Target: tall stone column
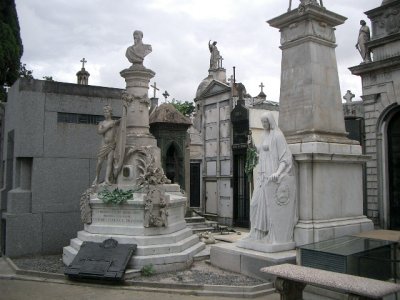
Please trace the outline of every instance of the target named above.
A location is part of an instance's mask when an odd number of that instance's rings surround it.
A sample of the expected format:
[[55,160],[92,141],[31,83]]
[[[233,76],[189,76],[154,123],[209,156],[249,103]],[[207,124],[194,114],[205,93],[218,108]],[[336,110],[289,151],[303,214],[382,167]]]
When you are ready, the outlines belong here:
[[295,239],[297,246],[372,229],[372,222],[363,215],[362,165],[366,158],[362,154],[360,145],[346,137],[335,51],[335,26],[343,24],[346,18],[319,6],[316,2],[310,1],[287,13],[268,21],[271,26],[279,29],[281,33],[281,46],[282,52],[279,126],[285,135],[297,163],[299,208],[299,221],[295,229]]
[[139,173],[138,166],[141,160],[148,164],[154,158],[154,167],[161,168],[161,155],[160,150],[157,146],[157,142],[155,138],[149,131],[149,107],[150,101],[148,97],[149,82],[155,76],[155,72],[140,65],[134,65],[130,68],[122,70],[119,74],[126,80],[126,91],[123,95],[123,99],[125,103],[125,115],[122,119],[125,124],[120,128],[124,128],[126,132],[120,134],[120,138],[117,142],[117,149],[121,158],[120,162],[123,166],[120,166],[121,171],[118,173],[117,182],[119,186],[136,186]]

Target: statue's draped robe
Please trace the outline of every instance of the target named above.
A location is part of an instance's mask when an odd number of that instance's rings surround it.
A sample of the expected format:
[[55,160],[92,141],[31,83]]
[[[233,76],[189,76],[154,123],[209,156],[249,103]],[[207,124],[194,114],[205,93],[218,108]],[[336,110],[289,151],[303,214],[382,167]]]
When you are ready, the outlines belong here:
[[[279,129],[272,129],[269,134],[265,133],[261,144],[257,148],[259,155],[259,163],[258,175],[256,178],[255,188],[250,207],[250,212],[251,230],[249,236],[250,239],[262,240],[272,244],[281,243],[285,243],[293,241],[293,231],[294,227],[297,222],[296,189],[295,177],[293,175],[293,168],[292,155],[283,135]],[[281,163],[286,164],[277,182],[268,179],[268,177],[275,173]]]

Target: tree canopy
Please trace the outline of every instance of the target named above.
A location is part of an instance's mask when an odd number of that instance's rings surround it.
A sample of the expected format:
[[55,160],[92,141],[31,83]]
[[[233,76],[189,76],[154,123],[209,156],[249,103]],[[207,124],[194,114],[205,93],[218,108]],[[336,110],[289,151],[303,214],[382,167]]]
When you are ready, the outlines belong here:
[[20,35],[20,30],[18,18],[14,0],[1,0],[0,3],[0,92],[0,100],[5,101],[4,85],[10,86],[19,78],[20,61],[23,51],[23,47]]
[[195,109],[193,102],[186,101],[184,102],[177,100],[173,100],[171,103],[176,109],[184,115],[188,117],[190,117],[194,111]]

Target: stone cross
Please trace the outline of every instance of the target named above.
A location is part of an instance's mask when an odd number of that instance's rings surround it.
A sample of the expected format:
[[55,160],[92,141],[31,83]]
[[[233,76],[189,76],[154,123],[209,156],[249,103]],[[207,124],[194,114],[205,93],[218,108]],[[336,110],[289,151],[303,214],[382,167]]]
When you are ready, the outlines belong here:
[[222,68],[222,66],[223,68],[222,63],[224,59],[222,56],[220,56],[219,61],[219,67]]
[[82,69],[84,69],[84,65],[87,61],[85,59],[84,57],[82,60],[79,61],[82,62]]
[[346,94],[343,97],[344,100],[345,98],[346,102],[347,103],[351,103],[353,98],[356,96],[352,93],[351,92],[350,90],[347,90]]
[[258,86],[261,88],[261,92],[263,92],[263,88],[265,87],[261,81],[261,84]]
[[234,77],[232,74],[228,80],[229,83],[230,81],[230,85],[233,85],[234,81]]
[[153,98],[156,98],[156,91],[160,90],[159,89],[159,87],[158,89],[155,81],[154,84],[155,85],[151,85],[149,86],[153,88]]
[[165,100],[165,102],[167,102],[167,98],[170,96],[168,92],[165,90],[165,91],[162,95],[164,96]]

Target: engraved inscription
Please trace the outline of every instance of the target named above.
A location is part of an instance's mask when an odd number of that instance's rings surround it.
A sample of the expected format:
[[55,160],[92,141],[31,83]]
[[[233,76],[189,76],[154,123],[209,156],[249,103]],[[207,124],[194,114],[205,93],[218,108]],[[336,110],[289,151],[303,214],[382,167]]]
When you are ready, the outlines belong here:
[[134,223],[133,212],[129,210],[95,210],[92,219],[92,223],[105,223],[110,224],[108,223],[117,224],[130,224]]

